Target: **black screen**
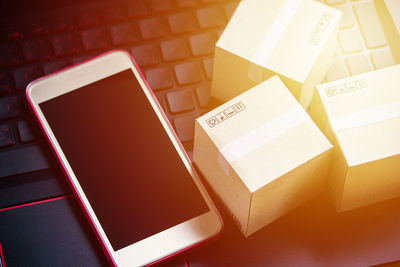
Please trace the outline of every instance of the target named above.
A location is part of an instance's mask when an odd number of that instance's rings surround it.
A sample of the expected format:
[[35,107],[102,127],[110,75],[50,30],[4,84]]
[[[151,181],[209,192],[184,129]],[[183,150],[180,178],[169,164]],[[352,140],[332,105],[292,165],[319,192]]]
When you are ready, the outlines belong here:
[[209,210],[186,168],[131,70],[126,70],[78,89],[41,103],[40,107],[102,226],[114,249],[117,250],[204,213]]

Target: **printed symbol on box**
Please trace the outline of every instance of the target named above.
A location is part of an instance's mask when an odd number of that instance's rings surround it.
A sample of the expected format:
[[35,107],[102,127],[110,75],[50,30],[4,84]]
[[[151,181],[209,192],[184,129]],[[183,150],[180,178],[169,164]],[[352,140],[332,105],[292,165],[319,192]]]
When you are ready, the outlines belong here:
[[220,112],[220,113],[216,115],[216,119],[217,118],[219,122],[223,122],[224,121],[228,118],[226,114],[224,112]]
[[331,87],[326,89],[326,93],[328,97],[330,97],[338,95],[345,93],[351,92],[357,90],[363,89],[367,87],[368,87],[368,85],[365,79],[359,79],[361,80],[352,81],[336,86]]
[[338,86],[338,94],[343,93],[345,92],[346,88],[342,85],[343,86]]
[[229,118],[237,114],[241,111],[247,108],[245,106],[241,101],[227,108],[223,111],[208,119],[206,121],[210,128],[211,128],[223,122]]
[[309,44],[312,45],[316,46],[317,45],[327,29],[332,19],[332,15],[329,13],[324,13],[319,20],[319,21],[315,27],[308,41]]
[[213,117],[209,119],[208,118],[207,122],[210,127],[212,127],[218,124],[220,122],[214,117]]
[[335,94],[335,90],[333,88],[329,88],[325,91],[327,91],[327,96],[330,97],[334,95]]
[[238,102],[238,103],[234,105],[235,109],[239,112],[244,109],[245,109],[245,107],[243,103],[242,102]]
[[360,80],[356,81],[358,88],[363,89],[361,88],[366,88],[368,85],[365,79]]
[[232,107],[230,107],[226,109],[225,112],[228,116],[229,117],[230,117],[236,114],[238,112]]

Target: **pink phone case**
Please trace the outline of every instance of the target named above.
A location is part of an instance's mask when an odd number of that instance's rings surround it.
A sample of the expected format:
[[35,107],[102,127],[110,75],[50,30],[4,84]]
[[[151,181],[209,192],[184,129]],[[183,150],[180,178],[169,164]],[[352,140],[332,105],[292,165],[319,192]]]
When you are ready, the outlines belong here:
[[0,242],[0,263],[2,263],[2,266],[5,267],[6,265],[5,264],[4,257],[1,244]]
[[[162,108],[153,92],[144,75],[138,66],[134,58],[123,50],[111,50],[92,58],[73,65],[48,75],[44,76],[33,81],[30,84],[59,72],[69,69],[98,57],[100,57],[115,51],[122,51],[128,54],[140,76],[148,87],[153,98],[154,99],[173,133],[191,166],[202,188],[206,194],[218,216],[222,226],[220,231],[215,235],[202,241],[153,262],[147,265],[148,266],[155,264],[168,259],[191,249],[199,246],[218,238],[223,233],[224,224],[221,216],[216,208],[214,203],[205,188],[195,169],[193,167],[192,163],[175,132]],[[77,191],[61,159],[49,137],[35,109],[31,100],[28,95],[28,91],[26,89],[26,98],[35,118],[39,124],[47,142],[61,167],[64,174],[67,178],[67,180],[85,215],[89,221],[98,239],[101,243],[102,248],[108,260],[114,266],[118,266],[111,255],[111,253],[105,245],[103,240],[88,211]]]

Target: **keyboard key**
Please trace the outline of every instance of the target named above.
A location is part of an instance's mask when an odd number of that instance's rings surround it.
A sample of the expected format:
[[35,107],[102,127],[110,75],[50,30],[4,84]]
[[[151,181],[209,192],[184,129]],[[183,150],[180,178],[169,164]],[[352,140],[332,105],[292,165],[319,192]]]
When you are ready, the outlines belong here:
[[43,67],[44,73],[46,75],[53,73],[57,71],[65,68],[71,65],[71,62],[68,60],[58,60],[60,61],[49,62],[45,63]]
[[186,116],[182,117],[176,118],[174,120],[174,124],[178,137],[179,138],[181,142],[185,142],[192,141],[194,138],[194,134],[195,116]]
[[189,84],[196,83],[201,81],[201,77],[200,68],[198,62],[192,62],[188,63],[185,63],[177,65],[174,68],[178,84],[183,85]]
[[207,107],[208,104],[210,100],[210,88],[207,86],[198,86],[200,87],[196,87],[195,91],[199,105],[203,108]]
[[131,17],[136,17],[143,16],[148,14],[148,10],[147,9],[144,1],[140,0],[136,0],[134,1],[130,1],[130,3],[128,7],[128,16]]
[[0,124],[0,148],[3,147],[5,147],[15,145],[15,139],[13,134],[11,125],[7,124]]
[[181,90],[179,91],[168,92],[167,95],[167,100],[169,108],[172,114],[173,113],[177,113],[190,111],[194,109],[194,106],[192,94],[190,90]]
[[102,18],[103,21],[109,23],[114,22],[118,22],[123,20],[124,19],[124,15],[121,9],[117,7],[109,7],[103,11]]
[[78,54],[81,50],[81,48],[79,36],[73,33],[66,33],[62,34],[59,34],[50,39],[53,47],[54,54],[58,57],[60,57]]
[[144,46],[139,46],[133,47],[131,51],[133,56],[135,60],[139,66],[144,67],[155,65],[159,63],[159,55],[157,47],[154,45],[142,45]]
[[74,28],[74,24],[71,16],[59,16],[54,19],[53,26],[54,31],[58,32],[69,31],[73,30]]
[[217,7],[207,7],[209,8],[204,8],[197,11],[197,17],[200,27],[204,29],[205,28],[210,28],[224,26],[225,24],[225,20],[224,15],[221,10]]
[[157,90],[171,88],[173,85],[173,83],[170,71],[166,68],[156,68],[158,69],[154,69],[146,71],[145,74],[147,80],[152,90]]
[[4,177],[14,175],[37,171],[50,168],[50,165],[43,151],[40,147],[36,146],[31,146],[27,147],[21,148],[15,150],[4,152],[0,152],[0,177]]
[[122,24],[114,25],[110,27],[110,29],[112,40],[114,44],[119,45],[137,42],[139,39],[138,35],[133,24],[129,23],[124,23]]
[[14,70],[14,78],[17,90],[25,90],[28,84],[32,81],[42,76],[43,75],[42,70],[38,67],[34,65],[30,66],[24,67]]
[[171,15],[168,18],[169,26],[173,34],[178,34],[194,32],[197,28],[196,22],[194,17],[192,13],[186,12],[182,13],[179,13]]
[[197,2],[196,0],[175,0],[175,5],[179,8],[192,7],[196,6]]
[[393,56],[390,50],[388,49],[383,49],[385,50],[380,50],[372,52],[371,55],[371,59],[375,69],[379,69],[391,66],[395,64]]
[[160,38],[168,36],[168,28],[166,23],[164,19],[160,17],[156,17],[158,18],[153,18],[142,20],[139,22],[139,26],[142,37],[146,40]]
[[99,24],[99,21],[95,13],[91,12],[85,12],[83,13],[78,15],[78,23],[80,27],[84,27],[95,26]]
[[10,97],[0,98],[0,119],[7,119],[11,118],[16,117],[22,114],[21,106],[20,101],[16,96],[12,96]]
[[352,76],[368,72],[372,70],[370,67],[367,57],[361,54],[360,55],[356,55],[348,57],[347,60],[347,65]]
[[41,39],[35,39],[37,40],[33,40],[25,41],[22,46],[23,47],[23,51],[26,61],[29,62],[48,59],[51,57],[50,46],[47,40]]
[[1,35],[0,35],[4,41],[8,41],[19,40],[23,39],[25,35],[22,29],[22,28],[14,26],[5,26],[7,27],[2,27],[2,29],[0,29],[1,33]]
[[339,6],[334,8],[342,12],[342,17],[340,23],[340,28],[349,28],[353,26],[354,24],[354,20],[351,8],[350,6]]
[[332,63],[330,68],[327,74],[326,75],[326,79],[327,81],[331,81],[338,80],[344,78],[348,76],[347,73],[345,65],[343,60],[335,58]]
[[166,12],[172,10],[172,4],[170,0],[151,0],[151,8],[153,12],[157,13]]
[[342,50],[345,53],[353,53],[358,52],[362,50],[362,43],[358,31],[351,29],[345,30],[341,30],[339,33],[339,39]]
[[374,48],[384,46],[386,45],[386,39],[375,9],[371,0],[370,2],[366,2],[355,5],[354,8],[364,39],[366,43],[369,48]]
[[23,143],[27,143],[35,140],[35,136],[31,127],[27,121],[19,121],[17,125],[18,132],[19,134],[19,138],[22,144]]
[[5,66],[17,65],[21,64],[21,63],[23,59],[21,52],[18,46],[16,45],[3,45],[1,46],[0,47],[0,67]]
[[14,86],[10,76],[7,71],[0,71],[0,94],[4,94],[9,93],[14,90]]
[[26,33],[30,36],[36,36],[45,35],[49,33],[49,29],[47,24],[43,21],[30,21],[27,27]]
[[213,67],[213,58],[207,58],[209,59],[204,59],[202,63],[203,63],[203,68],[206,75],[206,77],[209,81],[210,80],[212,79]]
[[191,50],[193,55],[196,56],[200,56],[210,54],[212,54],[214,51],[216,40],[215,36],[207,33],[205,34],[196,35],[191,37],[190,37],[189,41]]
[[107,34],[105,30],[98,28],[100,29],[92,29],[86,30],[81,33],[82,41],[84,49],[88,51],[91,50],[102,49],[106,48],[110,46],[110,42]]
[[166,41],[161,43],[161,50],[162,56],[165,61],[172,61],[187,58],[188,54],[188,50],[186,42],[182,40],[173,40],[169,41]]

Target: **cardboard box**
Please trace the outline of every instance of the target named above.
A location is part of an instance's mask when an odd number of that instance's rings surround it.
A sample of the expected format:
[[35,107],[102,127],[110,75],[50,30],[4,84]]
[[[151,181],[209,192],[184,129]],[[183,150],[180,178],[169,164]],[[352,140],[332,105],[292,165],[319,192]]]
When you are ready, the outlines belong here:
[[400,72],[400,64],[392,67],[375,71],[328,83],[317,86],[317,90],[311,108],[311,115],[317,124],[335,146],[330,174],[330,188],[337,210],[344,211],[400,196],[400,86],[399,82]]
[[375,7],[383,27],[384,32],[388,41],[389,46],[393,55],[396,64],[400,64],[400,1],[396,0],[374,0]]
[[222,200],[233,215],[243,233],[246,237],[303,203],[319,192],[324,187],[329,158],[329,152],[332,146],[278,77],[274,76],[201,117],[195,121],[194,161],[216,193]]
[[306,109],[311,101],[315,85],[321,82],[329,69],[337,43],[337,35],[341,12],[312,0],[270,0],[266,1],[252,0],[242,0],[217,43],[215,53],[211,95],[224,102],[236,96],[259,83],[277,74],[296,98]]

